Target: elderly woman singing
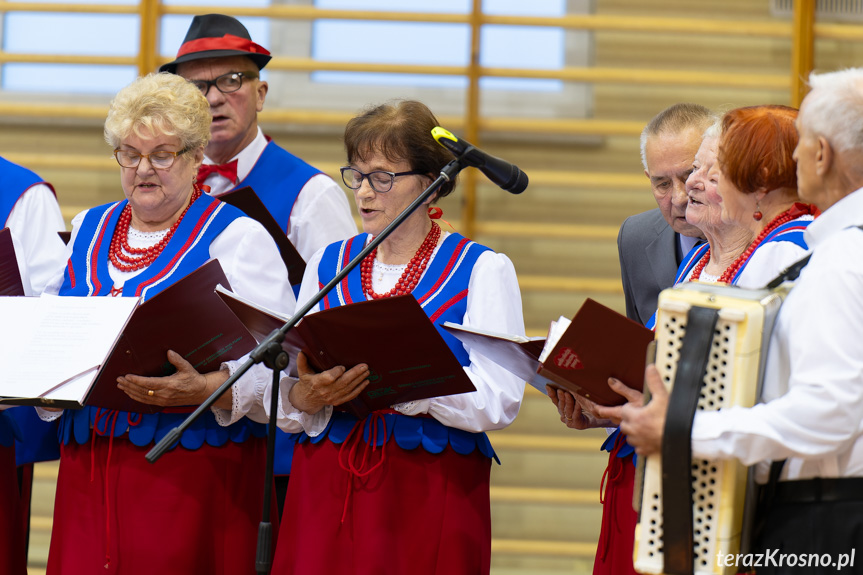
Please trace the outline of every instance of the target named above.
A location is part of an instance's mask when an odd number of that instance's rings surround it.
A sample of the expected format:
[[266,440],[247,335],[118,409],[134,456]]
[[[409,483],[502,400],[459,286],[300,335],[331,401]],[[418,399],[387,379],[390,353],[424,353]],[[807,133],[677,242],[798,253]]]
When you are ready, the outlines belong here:
[[[719,282],[759,289],[806,253],[803,231],[813,219],[815,208],[798,202],[796,183],[796,165],[793,154],[798,138],[795,126],[797,110],[783,106],[766,105],[731,110],[716,124],[707,130],[693,164],[693,170],[686,183],[689,199],[685,219],[703,232],[708,241],[690,252],[680,266],[675,283],[688,281]],[[616,428],[602,446],[610,453],[601,532],[594,570],[595,575],[610,573],[634,573],[631,561],[634,532],[637,517],[631,506],[634,477],[633,449]],[[562,422],[574,429],[618,425],[620,408],[604,408],[567,392],[548,388],[548,394],[558,409]],[[641,395],[614,379],[609,379],[611,388],[631,400]],[[646,325],[652,328],[656,320],[655,314]]]
[[[62,412],[60,426],[62,449],[47,573],[79,574],[108,573],[136,574],[181,573],[235,574],[249,572],[254,564],[257,521],[262,507],[265,443],[263,426],[243,418],[224,430],[209,411],[195,433],[187,433],[175,448],[152,466],[143,458],[153,443],[181,421],[188,406],[201,403],[225,378],[222,373],[200,374],[178,354],[169,351],[167,359],[178,369],[174,375],[154,379],[132,375],[119,378],[119,387],[135,400],[169,408],[157,414],[128,413],[94,408]],[[114,150],[125,199],[85,211],[74,218],[67,267],[48,289],[62,296],[151,297],[212,258],[218,258],[234,291],[263,305],[291,313],[295,301],[276,246],[262,226],[235,209],[203,194],[194,182],[209,135],[210,118],[208,102],[194,85],[175,75],[161,74],[142,77],[120,91],[112,102],[105,125],[105,138]],[[231,394],[227,392],[218,405],[231,407]],[[164,330],[171,330],[171,318],[165,317]]]
[[[348,413],[332,408],[358,395],[370,375],[366,364],[338,367],[316,374],[302,355],[298,356],[299,380],[285,379],[281,388],[280,428],[297,433],[297,443],[272,573],[473,575],[489,572],[491,547],[489,485],[491,460],[496,457],[484,432],[509,426],[518,413],[525,383],[447,336],[443,336],[476,388],[475,392],[396,404],[361,421]],[[440,211],[420,207],[342,282],[344,297],[328,296],[323,305],[333,306],[408,293],[417,298],[435,326],[447,321],[508,333],[524,333],[520,294],[512,262],[504,255],[441,228],[433,218]],[[436,178],[452,156],[437,144],[430,133],[438,122],[427,106],[412,100],[372,108],[349,122],[344,133],[348,165],[341,169],[345,185],[352,190],[366,233],[319,250],[309,262],[297,302],[307,301],[338,272],[345,259],[356,254]],[[270,375],[264,374],[250,393],[260,407]],[[443,185],[436,198],[452,193],[455,181]],[[251,406],[253,401],[240,398],[234,406]],[[362,339],[362,329],[351,335]]]
[[699,150],[693,174],[694,181],[687,210],[687,222],[690,216],[708,240],[707,244],[690,252],[678,271],[676,282],[700,280],[757,288],[764,286],[790,264],[803,257],[807,250],[802,233],[814,217],[815,207],[798,202],[796,164],[793,154],[798,138],[794,123],[798,111],[784,106],[766,105],[731,110],[722,117],[720,130],[709,130]]

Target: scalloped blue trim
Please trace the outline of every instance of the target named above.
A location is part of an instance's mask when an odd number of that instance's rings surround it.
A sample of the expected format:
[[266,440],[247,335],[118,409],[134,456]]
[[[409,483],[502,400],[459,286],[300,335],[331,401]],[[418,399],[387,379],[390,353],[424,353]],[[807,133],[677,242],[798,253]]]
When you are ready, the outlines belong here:
[[[163,413],[155,414],[136,414],[122,411],[114,412],[108,417],[102,416],[97,427],[96,420],[96,408],[86,408],[76,411],[65,410],[60,419],[60,439],[63,444],[68,444],[73,440],[80,445],[89,441],[91,428],[96,428],[99,435],[108,435],[113,421],[114,414],[118,414],[113,434],[116,438],[128,434],[128,439],[135,445],[141,447],[160,441],[175,427],[181,424],[188,414]],[[266,425],[244,418],[228,427],[223,427],[218,424],[212,412],[207,411],[184,432],[178,443],[188,450],[199,449],[204,443],[214,447],[222,446],[228,442],[241,443],[252,437],[266,437]],[[140,419],[138,424],[132,424]]]
[[[616,428],[606,439],[600,447],[601,451],[605,451],[611,453],[614,447],[617,438],[621,433],[619,428]],[[625,444],[618,450],[617,457],[620,458],[624,458],[630,455],[633,457],[633,464],[636,464],[636,455],[632,446],[627,443],[625,435],[622,440]]]
[[[396,444],[403,449],[411,450],[421,446],[430,453],[439,454],[449,445],[459,454],[466,455],[476,450],[501,464],[486,434],[470,432],[446,426],[433,418],[408,416],[400,414],[387,413],[382,415],[386,425],[386,437],[383,427],[379,424],[374,445],[379,446],[395,438]],[[316,444],[327,438],[335,444],[342,444],[358,419],[344,412],[334,412],[327,426],[321,434],[312,438],[306,432],[290,434],[298,443],[310,442]],[[363,431],[364,439],[368,442],[371,431],[370,419],[366,418]]]

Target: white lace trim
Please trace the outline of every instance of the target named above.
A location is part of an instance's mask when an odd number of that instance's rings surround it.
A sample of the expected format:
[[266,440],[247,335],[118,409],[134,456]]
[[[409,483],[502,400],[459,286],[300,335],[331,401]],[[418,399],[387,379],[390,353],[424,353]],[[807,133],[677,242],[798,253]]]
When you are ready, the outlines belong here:
[[156,244],[167,235],[169,229],[149,232],[138,230],[130,226],[128,236],[129,243],[133,247],[140,247],[135,245],[139,243],[143,246],[147,246],[148,247]]
[[[377,294],[385,293],[393,289],[401,276],[407,267],[407,264],[388,264],[382,263],[375,259],[373,263],[372,276],[372,288]],[[433,252],[430,262],[436,256],[440,246],[440,242]],[[426,267],[420,279],[425,276]]]
[[418,401],[416,400],[411,401],[393,405],[392,408],[394,410],[407,415],[410,415],[415,407],[417,407]]

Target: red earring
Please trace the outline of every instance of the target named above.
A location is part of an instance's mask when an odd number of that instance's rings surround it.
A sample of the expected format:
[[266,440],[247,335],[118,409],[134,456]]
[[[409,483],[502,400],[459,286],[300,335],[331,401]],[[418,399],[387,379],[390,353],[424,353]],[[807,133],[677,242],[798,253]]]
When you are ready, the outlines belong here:
[[759,221],[762,220],[763,216],[762,212],[760,211],[755,211],[753,214],[753,218],[755,221]]

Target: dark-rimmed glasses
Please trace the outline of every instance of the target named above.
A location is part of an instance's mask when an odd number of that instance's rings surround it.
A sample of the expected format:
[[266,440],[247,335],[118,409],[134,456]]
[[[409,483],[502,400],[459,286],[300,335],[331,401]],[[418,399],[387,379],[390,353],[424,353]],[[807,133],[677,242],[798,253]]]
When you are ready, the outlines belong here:
[[414,170],[395,173],[386,171],[375,171],[368,173],[363,173],[352,167],[347,166],[339,168],[340,170],[344,184],[349,188],[353,190],[359,189],[362,185],[363,178],[368,179],[369,183],[374,191],[380,193],[385,193],[391,190],[393,186],[395,178],[400,176],[424,174],[426,172],[419,170]]
[[219,76],[212,80],[192,79],[187,80],[194,85],[206,96],[212,86],[215,86],[220,92],[224,94],[236,92],[242,87],[243,79],[256,79],[257,75],[252,72],[229,72]]
[[126,168],[135,168],[139,166],[142,158],[147,158],[150,164],[154,169],[165,170],[169,169],[174,163],[176,157],[187,152],[191,148],[186,148],[177,152],[167,151],[157,151],[147,154],[143,154],[130,150],[123,150],[118,148],[114,150],[113,155],[120,166]]

